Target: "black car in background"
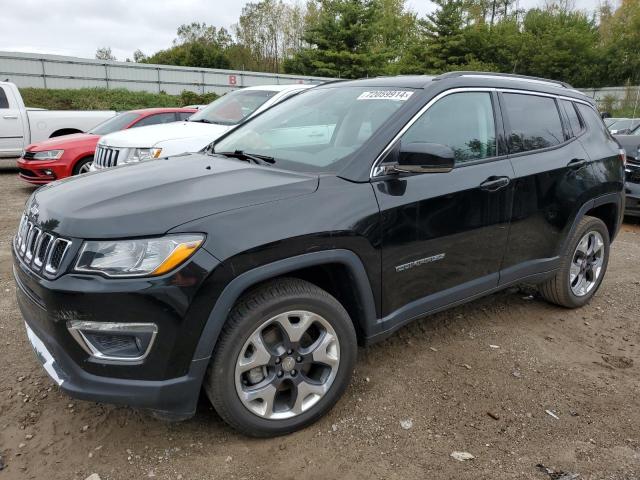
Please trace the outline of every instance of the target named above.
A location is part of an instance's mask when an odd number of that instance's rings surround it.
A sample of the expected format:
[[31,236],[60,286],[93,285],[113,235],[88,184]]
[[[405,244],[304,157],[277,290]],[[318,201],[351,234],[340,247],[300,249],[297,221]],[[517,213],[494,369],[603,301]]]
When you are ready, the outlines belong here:
[[456,72],[435,77],[411,76],[330,83],[311,89],[260,114],[217,140],[205,152],[123,166],[42,187],[29,198],[13,247],[18,300],[32,344],[44,366],[63,391],[79,398],[145,407],[163,417],[177,419],[193,416],[202,387],[220,416],[239,431],[256,436],[282,435],[310,424],[326,413],[348,387],[358,347],[384,338],[412,320],[526,281],[538,284],[543,298],[566,309],[586,305],[600,287],[608,265],[610,245],[619,230],[624,208],[624,167],[620,147],[605,128],[592,100],[562,83],[518,76]]
[[625,151],[627,159],[627,164],[625,169],[626,177],[625,191],[626,195],[626,208],[625,215],[639,217],[640,215],[640,126],[623,135],[614,135],[614,137]]

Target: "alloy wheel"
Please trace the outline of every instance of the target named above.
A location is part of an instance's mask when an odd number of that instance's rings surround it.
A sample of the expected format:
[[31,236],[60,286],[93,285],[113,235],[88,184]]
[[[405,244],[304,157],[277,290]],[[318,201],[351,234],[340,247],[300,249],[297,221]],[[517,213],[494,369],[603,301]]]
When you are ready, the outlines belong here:
[[570,268],[570,286],[573,293],[578,297],[582,297],[588,294],[597,284],[602,273],[605,254],[605,245],[601,234],[596,231],[590,231],[584,235],[578,244],[573,255],[572,262]]
[[236,361],[235,374],[235,384],[237,393],[243,405],[254,414],[265,419],[283,419],[295,417],[307,411],[319,402],[329,390],[336,376],[340,362],[340,347],[338,338],[333,328],[325,318],[311,311],[296,310],[280,314],[266,321],[253,332],[243,346]]

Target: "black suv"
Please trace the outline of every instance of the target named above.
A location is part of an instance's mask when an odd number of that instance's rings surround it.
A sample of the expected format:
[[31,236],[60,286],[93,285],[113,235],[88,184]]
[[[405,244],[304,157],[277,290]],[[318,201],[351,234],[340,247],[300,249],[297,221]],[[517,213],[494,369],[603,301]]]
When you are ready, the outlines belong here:
[[193,416],[202,386],[220,416],[239,431],[256,436],[282,435],[310,424],[326,413],[345,391],[356,361],[357,345],[378,341],[414,319],[523,282],[539,284],[542,297],[568,309],[585,305],[598,290],[608,265],[610,243],[619,229],[624,208],[624,160],[618,145],[605,127],[591,99],[561,83],[514,76],[457,72],[436,77],[414,76],[337,82],[311,89],[263,113],[230,132],[202,152],[124,166],[48,185],[36,191],[29,200],[13,247],[18,299],[29,337],[44,367],[65,392],[78,398],[125,404],[150,409],[162,417],[177,419]]

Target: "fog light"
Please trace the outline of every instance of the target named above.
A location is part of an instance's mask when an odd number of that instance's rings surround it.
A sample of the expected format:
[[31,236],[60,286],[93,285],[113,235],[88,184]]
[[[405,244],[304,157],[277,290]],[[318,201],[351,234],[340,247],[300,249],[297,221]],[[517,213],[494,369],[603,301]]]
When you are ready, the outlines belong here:
[[140,361],[148,355],[157,334],[157,326],[152,323],[121,323],[103,322],[69,321],[67,325],[68,330],[81,347],[94,358],[101,360],[128,362]]

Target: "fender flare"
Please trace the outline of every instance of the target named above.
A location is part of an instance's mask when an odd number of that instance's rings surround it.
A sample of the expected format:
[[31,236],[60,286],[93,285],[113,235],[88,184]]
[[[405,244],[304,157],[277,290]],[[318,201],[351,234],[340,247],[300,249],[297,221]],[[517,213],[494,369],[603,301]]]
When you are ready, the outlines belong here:
[[365,316],[362,327],[365,331],[365,335],[370,335],[370,331],[376,324],[376,313],[375,302],[371,286],[362,261],[354,252],[344,249],[334,249],[315,252],[295,256],[257,267],[241,274],[232,280],[224,289],[214,306],[203,329],[194,354],[193,361],[197,361],[210,358],[217,342],[221,330],[230,312],[237,300],[246,289],[256,284],[287,273],[304,268],[315,266],[338,263],[346,267],[350,273]]
[[612,204],[616,206],[616,223],[614,227],[614,235],[612,235],[610,240],[613,241],[621,225],[621,213],[624,209],[623,202],[623,192],[615,193],[606,194],[586,202],[579,210],[575,217],[572,225],[562,244],[562,249],[559,251],[563,253],[568,242],[572,237],[579,223],[586,214],[591,210],[600,206],[608,204]]

